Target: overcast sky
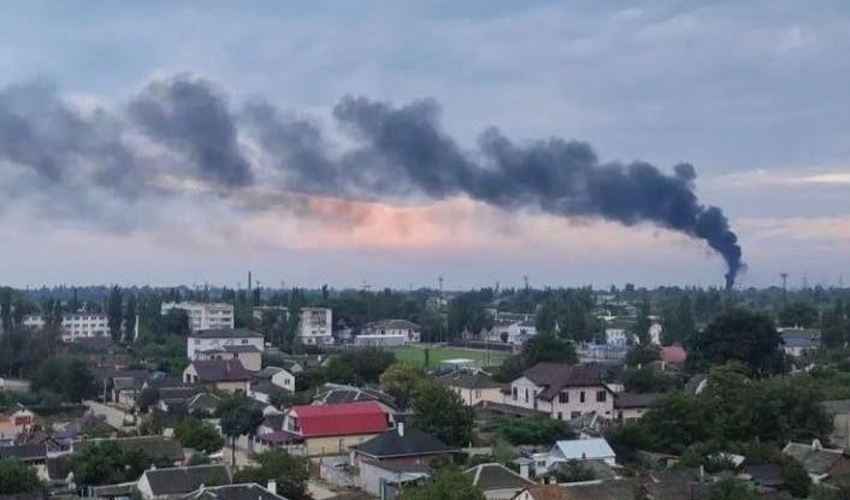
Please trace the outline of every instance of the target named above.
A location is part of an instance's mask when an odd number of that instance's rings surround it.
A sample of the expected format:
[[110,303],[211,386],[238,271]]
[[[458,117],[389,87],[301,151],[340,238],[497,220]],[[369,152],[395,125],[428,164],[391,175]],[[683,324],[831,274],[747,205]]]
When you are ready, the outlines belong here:
[[[359,96],[400,106],[427,97],[439,104],[439,126],[465,150],[474,151],[480,133],[493,125],[517,144],[556,137],[588,142],[602,162],[644,160],[669,173],[680,161],[694,164],[699,202],[722,208],[738,236],[748,270],[739,280],[745,285],[765,286],[779,283],[778,272],[789,272],[791,285],[850,282],[850,5],[845,1],[523,1],[285,1],[95,2],[8,1],[0,5],[0,200],[1,281],[18,286],[67,283],[178,284],[242,284],[250,268],[264,285],[434,286],[441,274],[448,288],[488,285],[521,285],[524,274],[534,286],[635,284],[722,285],[726,265],[704,242],[649,224],[623,225],[590,217],[564,218],[530,207],[507,212],[465,196],[392,198],[337,205],[333,197],[308,202],[321,218],[278,205],[256,209],[262,189],[225,195],[171,174],[168,165],[204,160],[172,156],[184,143],[169,136],[147,137],[126,124],[141,96],[162,97],[157,83],[181,78],[208,83],[235,118],[250,103],[265,102],[287,115],[313,124],[341,151],[353,140],[334,120],[334,108],[344,96]],[[239,125],[232,149],[260,173],[271,159]],[[54,123],[59,108],[85,120],[97,134],[79,134]],[[128,161],[105,143],[127,145],[129,151],[144,151],[144,160]],[[56,174],[29,171],[26,162],[55,163]],[[25,115],[34,136],[19,133],[18,114]],[[139,193],[138,184],[151,182],[159,191]],[[62,151],[44,154],[45,143]],[[87,177],[90,169],[110,177]],[[312,182],[325,182],[318,170]]]

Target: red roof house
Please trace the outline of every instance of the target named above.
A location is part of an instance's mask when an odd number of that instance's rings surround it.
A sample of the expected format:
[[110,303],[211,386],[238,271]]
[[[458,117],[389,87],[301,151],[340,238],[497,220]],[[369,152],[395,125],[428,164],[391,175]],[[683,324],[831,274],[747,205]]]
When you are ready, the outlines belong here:
[[293,406],[286,414],[282,431],[258,437],[259,441],[274,445],[292,445],[296,444],[304,446],[308,455],[319,455],[346,452],[349,446],[362,443],[386,431],[389,427],[388,415],[381,405],[373,401],[331,405],[305,405]]
[[660,359],[665,365],[674,365],[681,366],[686,362],[687,356],[686,352],[680,345],[672,345],[670,346],[665,346],[661,348]]

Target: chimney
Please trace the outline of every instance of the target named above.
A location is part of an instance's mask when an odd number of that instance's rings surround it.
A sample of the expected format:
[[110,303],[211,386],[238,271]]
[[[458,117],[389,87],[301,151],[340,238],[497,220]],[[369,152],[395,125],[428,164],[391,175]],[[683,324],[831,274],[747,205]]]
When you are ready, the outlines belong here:
[[811,449],[814,451],[817,451],[822,449],[822,445],[820,441],[818,439],[814,439],[812,443]]
[[404,422],[399,422],[397,425],[397,429],[399,436],[403,437],[404,435]]
[[520,475],[525,479],[529,479],[529,465],[523,461],[520,465]]
[[277,484],[276,480],[272,479],[270,479],[267,484],[267,488],[266,489],[271,493],[275,495],[277,495]]

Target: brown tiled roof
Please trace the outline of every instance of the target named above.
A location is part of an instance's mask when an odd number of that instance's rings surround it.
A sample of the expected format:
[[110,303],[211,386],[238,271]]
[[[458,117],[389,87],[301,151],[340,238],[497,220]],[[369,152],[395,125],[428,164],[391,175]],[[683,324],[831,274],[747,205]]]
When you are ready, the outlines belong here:
[[546,388],[537,396],[540,400],[552,401],[562,389],[568,387],[578,387],[599,386],[603,385],[599,377],[580,365],[570,365],[545,362],[537,364],[525,371],[523,375],[537,385]]

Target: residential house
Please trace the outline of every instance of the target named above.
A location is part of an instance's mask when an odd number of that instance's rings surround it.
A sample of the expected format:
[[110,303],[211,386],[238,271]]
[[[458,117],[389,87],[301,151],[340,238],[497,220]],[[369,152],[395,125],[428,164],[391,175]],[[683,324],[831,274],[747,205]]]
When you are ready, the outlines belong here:
[[[245,359],[252,368],[260,369],[262,353],[265,347],[264,337],[261,333],[246,329],[239,329],[227,328],[225,329],[208,329],[192,331],[187,339],[187,359],[194,360],[199,357],[199,353],[203,353],[204,359],[217,359],[234,358]],[[259,364],[255,359],[260,359]]]
[[281,367],[274,366],[270,366],[264,368],[256,373],[254,376],[255,381],[266,380],[270,381],[273,385],[291,392],[294,392],[295,388],[295,374]]
[[673,369],[680,369],[684,367],[687,359],[687,354],[683,347],[678,345],[673,345],[669,346],[662,346],[659,355],[659,360],[662,370]]
[[518,345],[523,343],[536,334],[536,328],[534,318],[523,315],[513,316],[506,316],[506,313],[499,313],[499,318],[495,320],[493,328],[488,332],[483,333],[486,337],[480,340],[486,340],[493,343],[505,343],[514,345]]
[[19,435],[30,427],[35,422],[35,416],[33,413],[22,406],[20,406],[12,413],[0,415],[0,439],[15,440]]
[[311,400],[311,404],[316,405],[332,405],[359,402],[376,402],[388,415],[396,415],[401,409],[397,408],[394,398],[380,390],[368,388],[363,388],[339,384],[327,383],[320,388],[318,392]]
[[[640,497],[635,494],[641,491],[642,485],[638,480],[605,480],[563,485],[534,485],[526,488],[516,496],[514,500],[633,500]],[[648,497],[653,500],[681,500],[666,497]],[[700,500],[697,498],[683,498],[682,500]]]
[[396,500],[404,488],[409,488],[423,485],[431,475],[431,467],[426,464],[381,462],[366,459],[360,462],[358,469],[358,487],[367,493],[381,500]]
[[790,328],[778,328],[783,342],[783,351],[790,356],[799,357],[807,353],[815,351],[820,347],[821,335],[821,331],[816,329]]
[[609,387],[604,384],[599,377],[586,368],[579,365],[570,365],[554,363],[539,363],[524,372],[523,376],[511,382],[510,391],[505,397],[504,403],[520,407],[544,412],[552,418],[560,420],[570,420],[591,413],[610,419],[613,414],[614,394]]
[[189,496],[184,497],[184,500],[288,500],[277,493],[277,486],[275,481],[269,481],[266,487],[261,486],[255,483],[232,484],[228,485],[211,487],[203,486]]
[[203,351],[196,351],[195,354],[197,360],[223,360],[238,359],[247,370],[254,372],[259,371],[262,366],[262,351],[253,345],[227,345],[225,346]]
[[332,312],[331,308],[305,307],[300,310],[299,324],[298,327],[297,337],[302,344],[309,345],[326,345],[333,344],[332,327]]
[[271,444],[298,444],[303,446],[306,454],[312,456],[345,453],[349,447],[363,443],[384,432],[389,428],[388,415],[380,405],[373,401],[326,405],[304,405],[294,406],[287,411],[284,421],[283,432],[259,437],[259,441]]
[[182,385],[171,387],[162,387],[158,389],[159,395],[159,401],[158,406],[160,410],[166,412],[181,411],[178,409],[186,409],[187,403],[198,391],[196,387],[189,385]]
[[470,479],[472,483],[483,491],[484,495],[487,500],[511,500],[520,492],[526,488],[534,484],[531,480],[525,478],[509,469],[500,463],[489,463],[477,465],[466,470],[463,472]]
[[589,343],[584,343],[579,348],[578,353],[579,357],[582,362],[593,362],[616,363],[621,362],[626,356],[631,349],[631,346],[625,345],[616,345]]
[[186,410],[188,415],[214,415],[221,400],[221,398],[213,393],[205,392],[201,392],[189,398],[186,403]]
[[239,360],[235,359],[228,360],[196,360],[191,362],[183,372],[183,379],[186,383],[197,384],[209,384],[221,391],[236,394],[249,394],[251,374],[244,368]]
[[462,370],[449,373],[436,378],[438,383],[458,394],[467,406],[474,406],[482,401],[488,401],[496,403],[501,403],[503,399],[502,392],[502,384],[494,382],[490,376],[479,370]]
[[604,438],[588,438],[586,439],[577,439],[557,441],[549,451],[546,461],[546,468],[550,469],[557,464],[566,463],[572,461],[580,461],[599,460],[604,462],[609,465],[616,465],[616,454]]
[[[161,304],[161,314],[165,315],[172,310],[185,310],[189,318],[189,326],[191,331],[196,332],[203,330],[234,329],[234,304],[226,303],[171,302]],[[192,360],[192,355],[188,357]]]
[[372,345],[377,346],[400,345],[415,343],[419,343],[421,339],[421,326],[408,320],[400,319],[388,319],[366,324],[355,338],[353,342],[357,345]]
[[449,446],[436,437],[417,428],[407,426],[403,423],[399,423],[395,429],[391,429],[365,442],[350,447],[350,462],[352,466],[357,466],[364,460],[384,463],[429,464],[436,460],[450,460],[452,454],[460,451],[459,449]]
[[642,418],[644,414],[656,406],[659,400],[660,394],[654,393],[646,393],[642,394],[636,393],[619,393],[615,395],[614,405],[615,419],[621,423],[633,423]]
[[271,396],[277,391],[282,391],[285,390],[273,384],[268,380],[262,380],[258,382],[252,382],[251,385],[249,395],[252,399],[259,401],[266,404],[271,404]]
[[797,460],[809,474],[815,484],[829,479],[833,480],[850,479],[850,457],[845,456],[844,450],[823,448],[819,440],[814,440],[811,445],[800,443],[789,443],[782,451]]
[[144,500],[165,500],[179,498],[194,492],[203,486],[208,487],[227,485],[232,484],[232,477],[228,467],[220,464],[214,465],[201,465],[195,466],[154,469],[146,470],[137,483],[137,489]]

